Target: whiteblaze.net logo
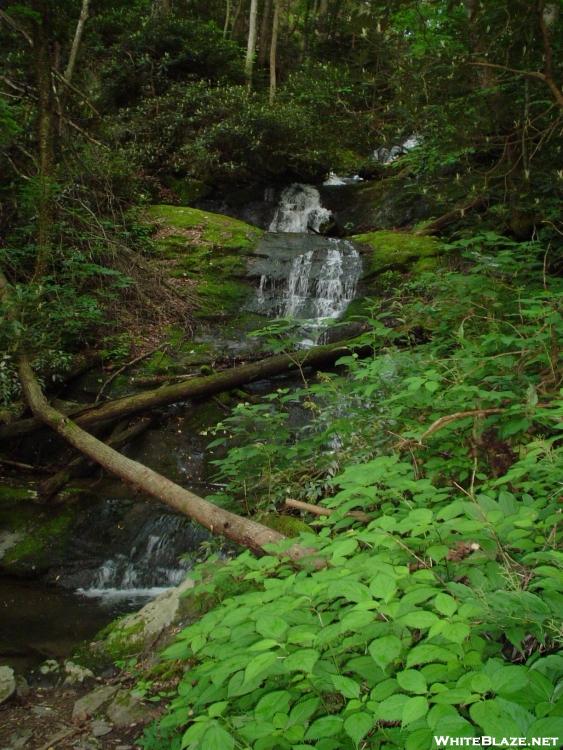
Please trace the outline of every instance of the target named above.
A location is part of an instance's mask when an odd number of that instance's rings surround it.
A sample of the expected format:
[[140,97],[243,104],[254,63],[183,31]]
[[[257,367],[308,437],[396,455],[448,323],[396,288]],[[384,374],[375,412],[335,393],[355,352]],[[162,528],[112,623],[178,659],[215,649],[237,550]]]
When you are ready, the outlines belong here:
[[520,747],[559,747],[559,737],[534,737],[530,738],[520,737],[507,737],[501,738],[488,736],[474,737],[464,737],[434,736],[434,742],[436,747],[485,747],[497,748]]

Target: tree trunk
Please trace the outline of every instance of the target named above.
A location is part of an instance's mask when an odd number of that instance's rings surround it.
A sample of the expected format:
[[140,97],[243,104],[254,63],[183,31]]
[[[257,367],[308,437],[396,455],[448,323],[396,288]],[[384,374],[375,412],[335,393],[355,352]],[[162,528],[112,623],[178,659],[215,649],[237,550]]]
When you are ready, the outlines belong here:
[[[87,426],[102,422],[107,422],[141,413],[151,409],[190,399],[204,398],[239,387],[248,383],[282,374],[299,368],[318,367],[332,364],[342,356],[355,352],[361,355],[371,353],[371,346],[361,346],[351,339],[351,341],[319,346],[311,349],[276,355],[259,361],[223,371],[213,375],[197,377],[155,389],[148,390],[143,393],[114,400],[101,405],[73,411],[66,416],[72,416],[78,425]],[[41,427],[41,421],[37,419],[24,419],[13,423],[0,426],[0,440],[28,434]]]
[[39,1],[34,4],[38,17],[34,25],[33,36],[37,90],[38,117],[37,121],[39,160],[37,211],[37,249],[34,274],[34,279],[40,279],[44,274],[51,247],[54,211],[53,198],[54,164],[54,105],[51,73],[52,67],[52,53],[49,35],[50,20],[48,10],[44,2]]
[[[31,409],[37,418],[82,453],[113,474],[196,521],[214,534],[224,536],[258,553],[263,553],[266,546],[283,541],[285,537],[272,529],[224,510],[190,492],[149,468],[124,456],[83,430],[75,423],[48,403],[38,383],[26,356],[21,356],[19,363],[19,373],[22,390]],[[296,544],[283,553],[293,560],[298,561],[313,552]]]
[[226,0],[226,8],[224,25],[223,32],[223,38],[227,39],[229,29],[231,14],[231,0]]
[[76,61],[82,38],[85,26],[89,13],[89,4],[90,0],[83,0],[82,5],[81,12],[78,20],[72,45],[67,66],[63,77],[66,84],[70,84],[72,80],[76,64]]
[[277,78],[277,47],[279,24],[279,6],[280,0],[273,0],[274,4],[274,11],[272,25],[270,52],[270,76],[269,99],[270,105],[273,105],[276,96]]
[[259,41],[259,48],[258,61],[260,66],[265,66],[268,59],[269,44],[270,36],[272,0],[265,0],[262,19]]
[[[39,484],[39,494],[42,501],[45,502],[49,500],[62,490],[67,483],[73,478],[80,476],[90,465],[90,461],[81,455],[68,463],[68,465]],[[106,442],[110,446],[114,448],[118,448],[125,445],[135,439],[147,429],[151,423],[151,419],[146,417],[138,420],[124,429],[119,429],[113,433]]]
[[251,0],[248,36],[246,57],[245,66],[245,74],[249,90],[252,86],[252,78],[256,45],[257,29],[258,0]]

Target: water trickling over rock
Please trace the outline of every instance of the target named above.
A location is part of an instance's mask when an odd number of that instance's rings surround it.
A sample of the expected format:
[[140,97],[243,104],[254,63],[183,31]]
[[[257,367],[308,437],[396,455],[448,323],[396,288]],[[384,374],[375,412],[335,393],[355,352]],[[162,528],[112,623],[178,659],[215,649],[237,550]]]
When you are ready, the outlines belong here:
[[310,232],[319,233],[324,225],[331,220],[331,212],[322,206],[319,191],[313,186],[296,183],[291,185],[284,189],[280,197],[279,203],[269,228],[271,232],[305,233]]
[[190,561],[181,558],[182,552],[193,551],[206,536],[204,532],[196,528],[188,518],[167,513],[150,514],[137,530],[135,536],[122,551],[117,551],[95,568],[82,571],[83,585],[77,590],[88,597],[99,597],[110,600],[125,599],[133,602],[154,596],[172,586],[177,585],[183,581],[191,565]]
[[361,258],[353,244],[347,240],[309,235],[270,234],[265,236],[259,248],[259,257],[255,259],[251,267],[251,275],[259,277],[258,292],[253,308],[257,311],[272,317],[295,318],[305,320],[314,325],[320,325],[323,320],[339,318],[354,298],[362,270]]

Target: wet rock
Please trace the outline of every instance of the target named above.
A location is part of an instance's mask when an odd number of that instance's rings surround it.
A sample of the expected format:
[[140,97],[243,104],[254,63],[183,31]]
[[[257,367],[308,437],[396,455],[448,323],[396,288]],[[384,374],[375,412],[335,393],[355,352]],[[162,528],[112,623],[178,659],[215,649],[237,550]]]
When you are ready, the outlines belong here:
[[108,707],[106,712],[108,717],[116,726],[121,727],[127,726],[139,722],[143,722],[150,718],[148,713],[146,707],[142,705],[141,700],[126,690],[119,690],[113,701]]
[[103,746],[97,738],[93,737],[90,737],[79,740],[73,747],[76,750],[101,750]]
[[7,666],[0,666],[0,704],[4,703],[7,700],[16,692],[16,678],[13,669]]
[[91,670],[76,664],[70,660],[65,662],[64,667],[65,675],[64,684],[70,686],[77,685],[81,685],[90,680],[94,680],[94,675]]
[[16,675],[16,694],[18,698],[24,698],[28,696],[30,692],[30,688],[28,684],[26,679],[20,675]]
[[188,579],[178,586],[163,593],[147,604],[139,611],[123,618],[119,623],[119,628],[114,631],[114,638],[125,632],[134,633],[136,639],[142,642],[145,647],[155,643],[159,638],[182,615],[182,597],[185,592],[194,586],[193,581]]
[[11,736],[9,742],[9,750],[21,750],[29,746],[29,742],[33,735],[33,730],[26,728],[18,728]]
[[51,716],[53,713],[53,708],[48,706],[40,705],[36,705],[31,708],[32,713],[36,716],[42,718],[47,716]]
[[103,720],[95,720],[91,722],[91,732],[94,737],[101,737],[106,735],[110,733],[113,729],[113,725]]
[[78,722],[83,721],[92,716],[97,712],[114,696],[118,689],[116,686],[104,686],[93,691],[87,694],[75,702],[73,709],[72,716],[73,721]]

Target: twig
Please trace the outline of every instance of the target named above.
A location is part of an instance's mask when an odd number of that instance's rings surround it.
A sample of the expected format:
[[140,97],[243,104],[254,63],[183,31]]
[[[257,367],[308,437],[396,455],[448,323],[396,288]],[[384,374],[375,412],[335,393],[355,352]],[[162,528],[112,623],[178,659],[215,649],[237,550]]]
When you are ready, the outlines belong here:
[[38,750],[51,750],[57,744],[64,739],[66,739],[80,733],[80,734],[86,732],[85,728],[81,727],[70,727],[62,730],[52,737],[50,739],[47,743],[38,748]]
[[155,353],[157,351],[165,347],[166,343],[161,343],[160,345],[136,357],[119,368],[104,382],[99,391],[94,402],[95,404],[98,403],[102,395],[108,386],[122,373],[139,362]]
[[425,431],[419,439],[420,444],[426,438],[438,431],[452,422],[470,417],[482,417],[502,413],[507,410],[504,408],[491,408],[489,409],[479,409],[459,412],[439,418]]
[[25,471],[30,471],[40,473],[49,473],[49,469],[47,467],[28,464],[23,462],[15,461],[7,459],[0,457],[0,464],[12,467],[21,469]]

